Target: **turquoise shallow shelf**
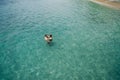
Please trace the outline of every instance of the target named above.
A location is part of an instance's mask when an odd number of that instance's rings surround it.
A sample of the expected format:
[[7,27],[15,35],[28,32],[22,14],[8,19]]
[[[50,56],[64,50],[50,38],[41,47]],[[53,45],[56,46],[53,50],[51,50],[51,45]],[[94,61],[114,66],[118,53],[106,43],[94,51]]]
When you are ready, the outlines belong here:
[[[92,3],[87,0],[1,0],[0,3],[0,80],[120,80],[120,11],[112,9]],[[53,42],[48,45],[44,40],[44,34],[53,34]]]

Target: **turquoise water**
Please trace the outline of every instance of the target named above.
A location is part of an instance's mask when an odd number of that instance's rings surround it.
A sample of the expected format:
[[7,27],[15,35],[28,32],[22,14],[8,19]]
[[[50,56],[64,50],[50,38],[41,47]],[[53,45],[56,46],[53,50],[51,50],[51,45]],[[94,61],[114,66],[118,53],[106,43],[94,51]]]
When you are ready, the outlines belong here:
[[[90,2],[87,0],[0,0],[0,80],[120,80],[120,22],[120,11],[101,6]],[[49,46],[44,40],[44,34],[53,34],[53,41]]]

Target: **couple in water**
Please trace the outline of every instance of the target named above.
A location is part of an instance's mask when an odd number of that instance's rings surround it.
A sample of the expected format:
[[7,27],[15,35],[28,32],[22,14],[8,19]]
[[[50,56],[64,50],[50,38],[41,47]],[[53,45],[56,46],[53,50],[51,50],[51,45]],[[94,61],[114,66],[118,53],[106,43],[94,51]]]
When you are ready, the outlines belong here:
[[52,42],[52,35],[51,34],[49,35],[45,34],[44,38],[45,40],[48,44]]

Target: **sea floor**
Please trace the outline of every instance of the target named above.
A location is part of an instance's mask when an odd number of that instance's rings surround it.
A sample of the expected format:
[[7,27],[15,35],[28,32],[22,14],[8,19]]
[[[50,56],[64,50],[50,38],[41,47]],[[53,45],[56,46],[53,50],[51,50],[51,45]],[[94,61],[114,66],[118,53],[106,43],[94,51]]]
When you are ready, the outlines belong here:
[[[1,0],[0,3],[0,80],[120,80],[120,23],[120,11],[95,4],[87,0]],[[53,39],[52,43],[48,45],[44,40],[44,34],[53,34]]]

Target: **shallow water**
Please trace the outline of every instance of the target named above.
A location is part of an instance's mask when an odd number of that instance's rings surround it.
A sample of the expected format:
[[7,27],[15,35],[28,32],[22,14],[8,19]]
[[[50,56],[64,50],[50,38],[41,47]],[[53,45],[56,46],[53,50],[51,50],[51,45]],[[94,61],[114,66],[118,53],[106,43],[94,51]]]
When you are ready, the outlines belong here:
[[[1,0],[0,3],[0,80],[119,80],[120,78],[120,39],[120,11],[101,6],[90,2],[87,0]],[[53,41],[49,46],[44,40],[44,34],[53,34]]]

